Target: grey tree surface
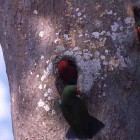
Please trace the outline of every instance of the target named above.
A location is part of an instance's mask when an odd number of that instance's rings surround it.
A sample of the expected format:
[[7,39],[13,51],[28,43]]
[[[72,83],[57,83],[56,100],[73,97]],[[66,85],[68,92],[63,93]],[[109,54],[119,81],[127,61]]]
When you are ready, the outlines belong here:
[[137,5],[139,1],[119,0],[115,1],[111,0],[29,0],[0,0],[0,40],[3,49],[9,82],[11,95],[13,130],[15,140],[61,140],[66,139],[65,135],[69,127],[62,115],[56,102],[59,97],[55,85],[55,79],[52,74],[52,64],[51,62],[55,56],[65,54],[74,56],[80,69],[79,72],[78,85],[83,92],[87,95],[86,102],[89,112],[95,117],[102,121],[106,125],[97,135],[92,138],[95,140],[139,140],[140,136],[140,47],[134,24],[134,19],[132,6]]

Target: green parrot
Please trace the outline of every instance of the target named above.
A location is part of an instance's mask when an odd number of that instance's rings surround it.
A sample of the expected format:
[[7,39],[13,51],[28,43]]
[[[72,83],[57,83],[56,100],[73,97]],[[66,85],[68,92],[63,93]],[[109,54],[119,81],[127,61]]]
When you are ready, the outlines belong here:
[[77,86],[75,85],[69,85],[65,87],[62,96],[62,98],[60,106],[62,113],[64,117],[71,127],[71,128],[73,135],[75,135],[76,138],[92,138],[100,129],[104,127],[104,124],[95,118],[93,117],[89,114],[87,109],[84,103],[77,95],[81,94],[80,93],[78,89],[77,91]]

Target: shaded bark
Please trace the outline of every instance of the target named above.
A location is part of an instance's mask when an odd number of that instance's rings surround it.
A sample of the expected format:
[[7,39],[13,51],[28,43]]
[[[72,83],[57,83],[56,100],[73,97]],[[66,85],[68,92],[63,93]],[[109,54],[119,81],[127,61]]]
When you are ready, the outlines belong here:
[[[128,17],[133,17],[132,6],[136,4],[129,1],[118,0],[117,2],[108,0],[104,1],[90,0],[65,0],[38,0],[19,0],[1,0],[0,3],[0,41],[2,45],[10,87],[11,94],[12,112],[13,127],[15,140],[30,140],[34,139],[39,140],[66,139],[65,135],[69,127],[58,108],[56,102],[59,97],[55,85],[55,79],[52,75],[51,62],[56,55],[63,54],[67,51],[72,50],[77,46],[82,53],[80,59],[86,59],[87,63],[91,59],[98,60],[100,64],[99,75],[95,76],[92,87],[86,101],[89,111],[92,115],[100,120],[105,124],[105,128],[96,135],[93,139],[110,140],[120,139],[123,140],[138,140],[140,136],[140,73],[140,48],[135,29],[134,24],[126,24],[124,20]],[[117,32],[110,30],[115,21],[124,29],[117,29]],[[49,112],[37,104],[41,101],[50,107]],[[93,32],[101,32],[106,30],[106,34],[100,35],[99,39],[94,36]],[[44,94],[50,87],[52,91],[50,100]],[[86,57],[86,49],[93,55],[89,59]],[[82,81],[79,77],[79,84],[85,93],[89,91],[83,89]],[[82,77],[87,70],[81,69],[79,76]],[[98,51],[100,53],[99,57],[94,54]],[[114,32],[117,37],[112,40]],[[72,52],[74,56],[78,59],[73,50]],[[48,74],[44,73],[44,70],[51,73]],[[109,63],[106,66],[104,59]],[[106,35],[108,30],[111,35]],[[121,21],[117,19],[121,17]],[[57,37],[60,40],[56,41]]]

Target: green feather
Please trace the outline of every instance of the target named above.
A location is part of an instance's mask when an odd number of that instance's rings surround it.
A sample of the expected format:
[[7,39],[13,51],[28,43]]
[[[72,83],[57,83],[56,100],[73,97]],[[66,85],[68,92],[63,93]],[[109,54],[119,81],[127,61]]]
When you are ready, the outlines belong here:
[[[76,135],[81,138],[91,138],[93,133],[97,133],[95,132],[99,131],[99,124],[103,126],[103,124],[96,119],[91,116],[90,115],[84,103],[81,99],[76,96],[77,87],[75,85],[72,85],[65,87],[62,98],[62,102],[60,106],[62,113]],[[93,127],[93,122],[94,124],[96,128]],[[98,130],[96,130],[94,129],[98,128]],[[93,132],[90,131],[92,131],[93,129]]]
[[138,27],[140,26],[140,21],[139,19],[136,23],[135,21],[135,26]]

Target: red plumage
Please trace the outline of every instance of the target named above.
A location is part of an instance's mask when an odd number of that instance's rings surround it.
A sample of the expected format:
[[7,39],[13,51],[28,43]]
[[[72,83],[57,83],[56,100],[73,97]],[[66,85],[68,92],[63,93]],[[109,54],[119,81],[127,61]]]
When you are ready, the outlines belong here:
[[77,83],[77,78],[78,74],[76,66],[73,61],[69,60],[61,60],[58,64],[58,73],[60,77],[63,81],[65,84],[73,84],[73,85]]

